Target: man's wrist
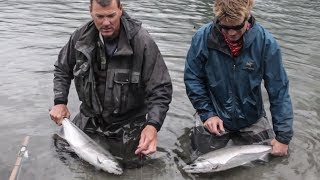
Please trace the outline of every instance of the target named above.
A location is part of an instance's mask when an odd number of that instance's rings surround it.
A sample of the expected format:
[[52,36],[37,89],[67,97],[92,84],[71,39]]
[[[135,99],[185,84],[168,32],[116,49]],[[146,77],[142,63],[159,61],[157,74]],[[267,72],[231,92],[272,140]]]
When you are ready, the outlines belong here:
[[160,129],[161,128],[160,125],[150,122],[147,122],[145,125],[145,126],[150,125],[154,127],[157,131],[157,133]]
[[276,136],[275,139],[279,142],[283,144],[284,144],[288,145],[290,142],[290,141],[285,139],[278,136]]
[[67,101],[65,100],[59,99],[55,99],[54,101],[54,105],[62,104],[67,105]]

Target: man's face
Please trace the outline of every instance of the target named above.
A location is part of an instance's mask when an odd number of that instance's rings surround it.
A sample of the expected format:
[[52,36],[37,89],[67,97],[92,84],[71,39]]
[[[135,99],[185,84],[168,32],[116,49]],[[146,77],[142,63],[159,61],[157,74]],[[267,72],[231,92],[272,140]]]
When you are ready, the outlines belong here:
[[227,21],[224,19],[222,19],[219,23],[219,25],[221,29],[222,33],[224,33],[228,38],[229,39],[234,42],[239,40],[243,35],[246,32],[248,24],[247,18],[244,18],[240,21]]
[[118,36],[120,31],[120,19],[122,15],[122,6],[121,4],[119,8],[116,0],[113,0],[111,4],[107,6],[104,7],[100,5],[94,0],[93,0],[92,5],[90,8],[90,13],[92,17],[97,28],[104,38],[112,39]]

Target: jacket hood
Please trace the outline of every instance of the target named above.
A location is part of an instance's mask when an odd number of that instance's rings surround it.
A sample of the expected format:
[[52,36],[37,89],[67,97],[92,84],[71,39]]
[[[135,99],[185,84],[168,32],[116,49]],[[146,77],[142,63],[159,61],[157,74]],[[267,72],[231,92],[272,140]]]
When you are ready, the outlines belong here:
[[143,24],[139,21],[130,17],[124,10],[121,18],[121,22],[126,32],[127,36],[129,40],[133,38],[138,32],[141,28],[141,24]]
[[[216,49],[223,52],[227,54],[230,54],[229,49],[227,43],[226,43],[221,31],[220,30],[217,25],[217,18],[215,18],[212,23],[212,27],[210,35],[209,35],[207,43],[209,49],[210,48]],[[251,24],[251,28],[243,34],[244,44],[244,48],[245,48],[249,47],[252,42],[253,42],[258,31],[255,19],[252,15],[251,17],[249,20],[249,21]]]

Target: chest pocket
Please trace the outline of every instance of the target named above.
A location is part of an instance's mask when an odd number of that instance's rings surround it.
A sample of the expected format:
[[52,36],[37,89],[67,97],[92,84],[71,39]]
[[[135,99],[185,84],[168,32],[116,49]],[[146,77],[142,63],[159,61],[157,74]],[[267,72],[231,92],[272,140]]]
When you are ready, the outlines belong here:
[[[118,69],[120,70],[115,70],[113,76],[108,77],[112,79],[107,89],[111,92],[109,102],[111,101],[113,112],[115,114],[121,114],[138,107],[144,101],[143,98],[143,92],[141,87],[140,89],[140,72],[132,72],[126,69]],[[106,99],[105,103],[108,103],[108,100]],[[108,98],[108,95],[104,97]],[[107,104],[104,105],[108,106]]]

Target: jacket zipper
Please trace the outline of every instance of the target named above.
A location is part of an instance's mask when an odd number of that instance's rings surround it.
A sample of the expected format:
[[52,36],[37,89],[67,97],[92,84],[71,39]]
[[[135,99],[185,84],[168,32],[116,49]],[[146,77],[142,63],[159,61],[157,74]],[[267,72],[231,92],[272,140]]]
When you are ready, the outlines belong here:
[[232,100],[233,98],[232,105],[232,113],[233,111],[231,118],[233,120],[235,116],[236,111],[235,104],[236,99],[234,98],[236,97],[235,94],[235,86],[236,72],[235,73],[236,69],[236,59],[233,59],[233,65],[232,70],[233,76],[231,84],[232,82]]
[[81,52],[85,55],[88,60],[90,67],[89,72],[89,76],[88,78],[92,77],[92,86],[93,92],[90,93],[93,93],[95,98],[96,98],[96,102],[98,103],[99,111],[100,115],[102,113],[103,109],[103,108],[96,92],[95,85],[95,81],[93,77],[91,76],[94,76],[92,70],[93,66],[92,68],[92,59],[86,52],[82,51],[79,52]]

